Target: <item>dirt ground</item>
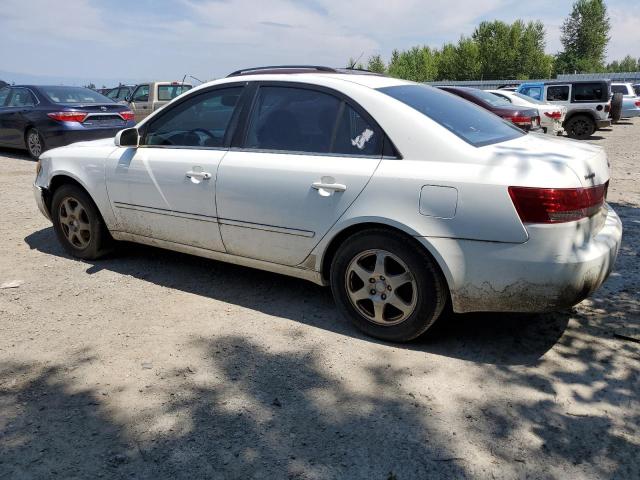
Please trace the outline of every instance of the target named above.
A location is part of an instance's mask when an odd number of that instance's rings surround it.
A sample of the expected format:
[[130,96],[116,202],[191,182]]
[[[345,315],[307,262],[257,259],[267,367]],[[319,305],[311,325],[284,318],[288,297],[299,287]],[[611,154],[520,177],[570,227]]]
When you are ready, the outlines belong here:
[[57,244],[51,225],[36,209],[31,190],[35,166],[24,154],[0,151],[0,282],[23,281],[17,288],[0,289],[0,479],[61,479],[260,478],[401,480],[435,478],[640,478],[640,344],[614,336],[640,337],[640,277],[638,257],[640,234],[640,119],[598,133],[593,142],[607,148],[613,171],[609,199],[625,223],[623,246],[614,272],[602,289],[571,312],[540,315],[468,315],[443,318],[427,337],[407,345],[389,345],[361,335],[339,317],[328,290],[299,280],[146,247],[128,246],[100,262],[83,262],[69,258]]

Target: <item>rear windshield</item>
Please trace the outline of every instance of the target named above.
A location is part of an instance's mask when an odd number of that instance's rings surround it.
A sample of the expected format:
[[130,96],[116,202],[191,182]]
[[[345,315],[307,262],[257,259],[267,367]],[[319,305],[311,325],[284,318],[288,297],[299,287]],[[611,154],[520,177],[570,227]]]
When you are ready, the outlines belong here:
[[87,88],[81,87],[49,86],[39,87],[39,89],[51,102],[59,104],[76,104],[80,103],[84,104],[113,103],[113,101],[105,96],[97,92]]
[[474,104],[455,95],[428,86],[415,84],[380,88],[378,90],[411,107],[443,126],[465,141],[477,147],[509,140],[519,137],[526,133],[490,112]]
[[191,89],[191,85],[178,85],[158,85],[158,101],[166,101],[171,100],[183,93]]
[[495,107],[506,106],[512,105],[509,101],[504,98],[499,96],[492,93],[477,89],[466,89],[465,91],[472,96],[474,96]]

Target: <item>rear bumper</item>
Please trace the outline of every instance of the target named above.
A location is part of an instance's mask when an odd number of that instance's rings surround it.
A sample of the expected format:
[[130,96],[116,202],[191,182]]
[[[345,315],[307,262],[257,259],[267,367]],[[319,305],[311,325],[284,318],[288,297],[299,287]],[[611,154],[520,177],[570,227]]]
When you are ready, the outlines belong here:
[[53,148],[64,146],[77,142],[94,140],[106,138],[113,138],[119,131],[136,125],[134,121],[130,121],[126,125],[112,128],[85,128],[81,126],[70,128],[49,129],[40,131],[44,138],[45,145],[47,150]]
[[39,186],[34,184],[32,187],[35,200],[38,208],[43,215],[48,219],[50,219],[50,215],[46,206],[44,195],[44,189]]
[[601,120],[596,120],[596,125],[598,129],[611,127],[612,123],[611,119],[602,120],[600,119]]
[[541,226],[537,232],[532,232],[528,241],[521,244],[494,243],[466,240],[442,239],[428,239],[438,252],[448,271],[448,279],[454,311],[459,312],[485,311],[506,312],[541,312],[562,309],[577,304],[602,285],[612,270],[618,253],[622,235],[622,225],[618,216],[609,206],[601,214],[601,219],[586,219],[580,227],[588,228],[588,222],[602,222],[603,226],[594,236],[585,238],[575,221],[558,231],[553,230],[555,226]]

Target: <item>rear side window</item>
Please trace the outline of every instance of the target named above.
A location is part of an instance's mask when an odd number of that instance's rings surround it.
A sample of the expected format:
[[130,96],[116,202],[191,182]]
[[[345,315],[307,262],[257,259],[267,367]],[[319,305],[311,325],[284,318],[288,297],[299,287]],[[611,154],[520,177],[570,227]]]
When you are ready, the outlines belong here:
[[578,83],[573,85],[573,100],[577,102],[597,102],[608,101],[609,95],[607,84],[601,83]]
[[8,87],[6,87],[0,89],[0,107],[4,106],[10,90]]
[[503,120],[498,116],[455,95],[428,86],[414,84],[380,88],[379,91],[413,108],[444,127],[465,141],[477,147],[509,140],[519,137],[525,134],[522,130]]
[[326,154],[333,153],[355,155],[382,155],[382,140],[380,131],[373,127],[350,106],[331,94],[309,89],[289,87],[272,87],[267,86],[259,89],[249,124],[245,144],[245,148],[282,151]]
[[10,94],[7,106],[12,107],[35,106],[35,101],[31,93],[27,89],[23,88],[14,88]]
[[167,101],[171,100],[175,98],[181,94],[191,89],[191,85],[158,85],[158,101]]
[[195,95],[160,115],[152,121],[146,130],[144,144],[154,146],[223,147],[225,138],[230,122],[242,91],[242,86],[217,90]]
[[570,87],[565,85],[560,86],[551,86],[547,87],[547,101],[568,101],[569,99]]

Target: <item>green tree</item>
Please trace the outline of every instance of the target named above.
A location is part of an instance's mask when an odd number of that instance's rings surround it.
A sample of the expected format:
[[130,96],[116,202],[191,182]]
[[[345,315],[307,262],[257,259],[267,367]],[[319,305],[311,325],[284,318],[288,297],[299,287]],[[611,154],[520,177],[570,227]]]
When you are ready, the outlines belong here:
[[604,0],[578,0],[573,5],[572,11],[561,27],[561,39],[564,49],[556,58],[556,73],[571,72],[585,73],[603,71],[606,51],[609,40],[610,22]]
[[388,66],[388,74],[395,77],[411,80],[419,82],[432,81],[436,79],[437,71],[435,52],[427,46],[420,47],[416,46],[406,51],[402,51],[394,50]]
[[619,68],[620,68],[619,72],[634,72],[638,71],[638,64],[635,58],[631,57],[631,55],[627,55],[620,63]]
[[384,61],[380,55],[373,55],[368,59],[367,69],[372,72],[384,74],[386,71],[386,67]]

